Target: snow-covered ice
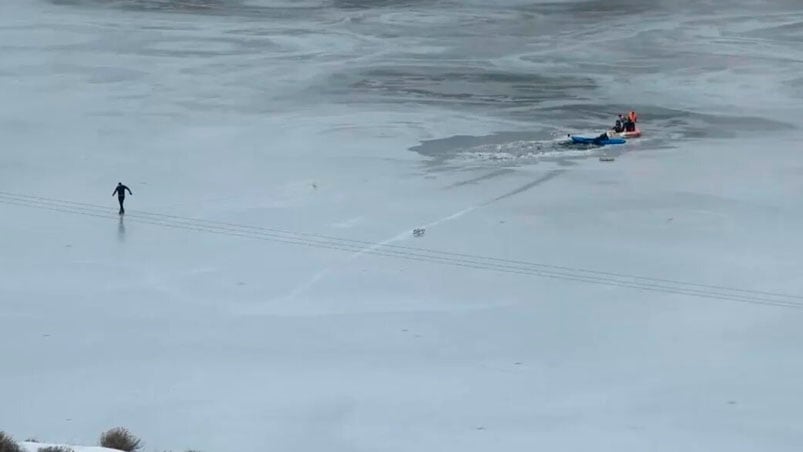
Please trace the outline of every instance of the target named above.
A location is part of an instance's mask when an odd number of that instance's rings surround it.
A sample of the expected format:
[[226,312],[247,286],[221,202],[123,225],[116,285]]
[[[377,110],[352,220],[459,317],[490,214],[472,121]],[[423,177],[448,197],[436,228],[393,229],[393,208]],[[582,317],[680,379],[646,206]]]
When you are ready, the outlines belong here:
[[[62,443],[92,445],[106,428],[124,426],[143,439],[147,450],[235,451],[255,447],[289,451],[489,451],[799,451],[803,445],[800,391],[803,290],[800,251],[803,247],[802,78],[803,15],[796,2],[730,2],[727,6],[689,2],[478,2],[314,1],[4,0],[0,5],[0,299],[0,401],[0,431]],[[557,140],[569,132],[596,133],[629,108],[638,109],[644,137],[617,148],[593,150],[564,147]],[[112,191],[119,180],[131,187],[124,218],[118,217]]]

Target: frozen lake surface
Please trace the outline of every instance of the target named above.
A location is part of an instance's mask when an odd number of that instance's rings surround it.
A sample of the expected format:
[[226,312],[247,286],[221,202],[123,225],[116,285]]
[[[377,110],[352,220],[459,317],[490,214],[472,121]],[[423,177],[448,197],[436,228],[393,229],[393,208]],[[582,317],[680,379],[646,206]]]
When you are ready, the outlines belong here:
[[[671,1],[203,0],[3,0],[0,4],[0,318],[0,352],[6,359],[0,378],[0,428],[18,438],[91,445],[105,429],[122,424],[144,439],[147,450],[236,451],[257,447],[286,451],[799,451],[803,446],[800,343],[803,339],[803,157],[803,12],[798,1]],[[629,109],[638,111],[643,137],[614,148],[575,148],[561,143],[567,133],[598,134]],[[111,194],[119,180],[131,187],[123,219]]]

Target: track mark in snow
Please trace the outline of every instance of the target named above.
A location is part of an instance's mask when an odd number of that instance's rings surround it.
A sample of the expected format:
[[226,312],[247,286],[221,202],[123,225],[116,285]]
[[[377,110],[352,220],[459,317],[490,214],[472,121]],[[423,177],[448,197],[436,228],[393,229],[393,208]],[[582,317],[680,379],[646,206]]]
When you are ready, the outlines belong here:
[[[409,238],[410,234],[410,228],[391,238],[364,248],[348,256],[342,263],[350,262],[368,253],[372,253],[386,246]],[[329,266],[318,272],[308,281],[298,286],[289,294],[284,299],[284,301],[292,301],[305,291],[310,289],[319,281],[332,271],[333,267]],[[467,208],[435,221],[423,225],[423,228],[433,227],[443,223],[460,217],[482,206],[483,205],[476,205]]]
[[[543,176],[524,185],[512,191],[496,197],[483,203],[468,207],[452,214],[419,227],[426,229],[436,226],[463,216],[475,210],[527,191],[556,177],[565,172],[565,170],[553,170]],[[412,227],[387,240],[369,246],[351,255],[342,261],[342,263],[350,262],[368,253],[372,253],[386,246],[409,238]],[[305,291],[310,289],[319,281],[332,271],[333,266],[329,266],[315,274],[311,279],[295,288],[289,295],[284,298],[285,301],[292,301]],[[470,183],[475,181],[497,176],[507,172],[509,170],[501,170],[465,182],[460,184]]]
[[486,206],[499,201],[516,195],[522,193],[546,182],[564,173],[567,170],[553,170],[545,175],[518,188],[512,191],[499,196],[481,205]]
[[501,169],[476,177],[463,181],[457,182],[448,186],[447,188],[455,188],[498,177],[504,175],[514,172],[514,170],[510,169]]
[[[461,217],[473,211],[507,198],[511,197],[529,190],[554,178],[565,172],[565,170],[554,170],[514,190],[496,197],[486,202],[468,207],[442,218],[423,225],[418,227],[426,229],[437,226]],[[386,240],[367,247],[351,255],[342,261],[342,263],[351,262],[359,257],[368,253],[372,253],[382,248],[397,242],[410,238],[410,228]],[[324,277],[332,271],[333,267],[329,266],[314,275],[311,279],[294,289],[285,299],[285,301],[293,301],[296,297],[312,287]],[[501,170],[461,183],[464,184],[497,176],[508,172],[510,170]]]

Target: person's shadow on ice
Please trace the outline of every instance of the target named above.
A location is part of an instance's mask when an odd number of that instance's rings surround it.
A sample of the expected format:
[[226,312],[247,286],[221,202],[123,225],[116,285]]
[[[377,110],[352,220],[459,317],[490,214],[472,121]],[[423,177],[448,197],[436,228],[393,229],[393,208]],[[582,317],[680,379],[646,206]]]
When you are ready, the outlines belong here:
[[118,230],[118,239],[121,243],[125,241],[125,234],[126,232],[123,217],[121,216],[119,217]]

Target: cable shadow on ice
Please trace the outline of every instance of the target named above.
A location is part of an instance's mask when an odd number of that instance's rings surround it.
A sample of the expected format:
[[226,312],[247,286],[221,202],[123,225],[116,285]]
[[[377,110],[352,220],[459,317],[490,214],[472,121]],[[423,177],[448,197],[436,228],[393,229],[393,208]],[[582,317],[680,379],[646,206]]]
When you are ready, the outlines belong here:
[[[627,288],[656,293],[672,294],[706,298],[719,301],[745,303],[803,310],[803,295],[758,290],[668,279],[660,276],[645,276],[535,262],[401,245],[389,242],[377,242],[330,236],[321,234],[277,229],[263,226],[230,223],[144,211],[132,211],[129,221],[164,228],[208,233],[240,238],[299,246],[341,251],[353,254],[380,256],[417,262],[425,262],[462,268],[519,275],[523,277],[551,278],[578,283]],[[113,217],[107,206],[31,195],[0,192],[0,204],[59,212],[82,216],[108,219]],[[526,185],[516,190],[526,189]],[[506,196],[514,196],[515,191]]]

